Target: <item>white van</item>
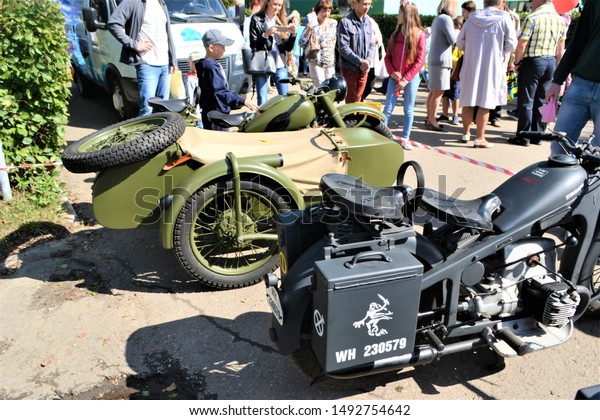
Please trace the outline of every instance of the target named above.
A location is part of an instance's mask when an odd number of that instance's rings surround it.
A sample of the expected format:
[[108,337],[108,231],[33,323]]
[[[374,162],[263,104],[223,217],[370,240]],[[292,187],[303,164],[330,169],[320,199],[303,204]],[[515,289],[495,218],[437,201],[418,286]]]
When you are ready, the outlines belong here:
[[[78,0],[81,20],[66,29],[75,33],[80,52],[79,59],[72,59],[75,82],[82,96],[88,97],[94,94],[100,86],[111,95],[114,108],[123,119],[137,116],[139,99],[135,67],[119,62],[122,45],[111,35],[106,26],[110,15],[122,0]],[[202,41],[203,34],[210,29],[218,29],[236,42],[227,48],[224,57],[219,61],[226,73],[230,89],[235,92],[245,93],[249,90],[251,79],[244,71],[241,51],[244,45],[244,39],[237,23],[232,20],[221,0],[164,0],[169,11],[172,35],[174,40],[179,68],[183,76],[189,71],[188,58],[191,52],[198,51],[204,57],[205,51]]]

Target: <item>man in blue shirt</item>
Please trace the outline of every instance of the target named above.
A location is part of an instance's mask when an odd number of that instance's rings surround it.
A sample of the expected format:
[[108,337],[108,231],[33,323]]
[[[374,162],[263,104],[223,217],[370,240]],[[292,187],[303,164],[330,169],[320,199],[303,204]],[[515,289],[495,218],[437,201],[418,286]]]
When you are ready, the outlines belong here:
[[237,109],[245,106],[255,112],[258,111],[258,107],[251,101],[229,90],[227,80],[223,69],[217,60],[221,59],[225,52],[225,47],[232,45],[234,41],[226,37],[218,29],[210,29],[204,35],[202,39],[206,50],[206,57],[200,60],[196,63],[196,67],[200,89],[200,106],[202,110],[202,121],[205,129],[210,129],[219,130],[219,126],[213,126],[207,117],[210,111],[217,110],[224,113],[228,113],[233,109]]

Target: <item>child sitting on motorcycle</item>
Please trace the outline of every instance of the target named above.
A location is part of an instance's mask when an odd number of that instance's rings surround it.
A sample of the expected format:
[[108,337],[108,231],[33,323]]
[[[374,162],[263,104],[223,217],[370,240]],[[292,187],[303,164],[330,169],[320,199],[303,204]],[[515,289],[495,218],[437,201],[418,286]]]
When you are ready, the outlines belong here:
[[223,69],[217,60],[221,59],[224,54],[226,46],[232,45],[234,41],[226,37],[218,29],[211,29],[204,34],[203,41],[206,51],[206,57],[196,63],[196,68],[200,89],[200,106],[202,110],[202,120],[204,128],[215,130],[224,131],[227,130],[211,123],[207,116],[210,111],[217,110],[224,113],[228,113],[233,109],[237,109],[245,106],[255,112],[258,111],[257,105],[245,98],[229,90],[225,74]]

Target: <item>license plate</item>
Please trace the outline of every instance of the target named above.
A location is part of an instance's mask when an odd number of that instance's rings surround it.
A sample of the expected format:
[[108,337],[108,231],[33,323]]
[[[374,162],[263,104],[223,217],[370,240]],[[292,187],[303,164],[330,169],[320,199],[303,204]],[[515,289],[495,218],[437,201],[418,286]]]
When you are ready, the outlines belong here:
[[266,294],[267,298],[267,302],[274,316],[278,320],[279,324],[283,326],[283,312],[280,300],[276,289],[272,286],[267,288],[267,292]]

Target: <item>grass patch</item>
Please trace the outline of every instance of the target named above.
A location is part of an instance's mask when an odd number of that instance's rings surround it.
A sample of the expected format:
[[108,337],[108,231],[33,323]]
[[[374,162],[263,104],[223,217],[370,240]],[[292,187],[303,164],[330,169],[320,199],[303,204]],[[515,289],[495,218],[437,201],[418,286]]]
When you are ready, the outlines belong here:
[[66,236],[69,232],[66,226],[65,212],[59,199],[45,207],[40,207],[35,203],[29,200],[26,193],[12,190],[12,203],[0,202],[0,258],[4,258],[14,249],[34,239],[49,235],[56,237],[61,237]]

